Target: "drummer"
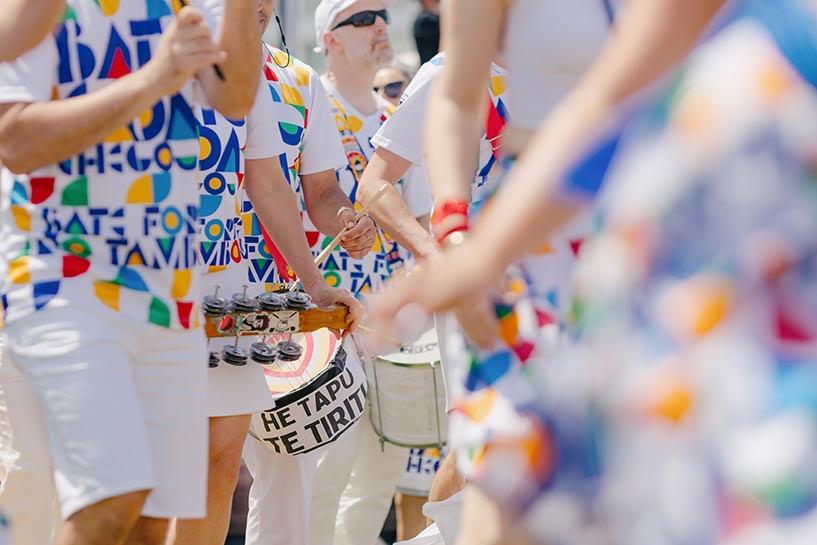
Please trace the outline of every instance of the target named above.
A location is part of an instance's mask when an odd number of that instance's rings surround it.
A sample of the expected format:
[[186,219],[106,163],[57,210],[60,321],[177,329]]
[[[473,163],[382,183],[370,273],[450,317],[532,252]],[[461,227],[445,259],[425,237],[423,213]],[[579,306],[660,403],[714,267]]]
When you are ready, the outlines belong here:
[[[292,151],[282,140],[279,131],[280,112],[273,101],[267,79],[261,76],[254,105],[246,119],[228,119],[211,109],[203,108],[197,112],[201,142],[200,166],[202,173],[199,214],[202,233],[201,253],[208,270],[203,283],[203,293],[214,293],[217,285],[226,298],[252,284],[247,292],[251,296],[264,292],[265,284],[250,282],[250,258],[260,245],[274,244],[301,279],[305,290],[319,307],[341,304],[350,308],[349,330],[353,330],[362,314],[362,307],[348,290],[328,286],[315,265],[302,227],[297,198],[282,170],[279,158]],[[240,366],[224,361],[220,354],[223,347],[234,343],[235,339],[210,340],[211,362],[208,391],[208,413],[210,417],[208,507],[206,520],[176,520],[169,542],[174,545],[223,545],[227,532],[232,497],[237,481],[242,449],[252,414],[269,408],[274,403],[265,381],[262,367],[251,362]],[[321,130],[331,138],[322,138],[321,153],[311,153],[311,146],[300,155],[300,168],[304,176],[329,178],[332,183],[323,183],[323,205],[309,208],[329,235],[334,235],[346,224],[354,225],[344,242],[353,252],[373,242],[373,227],[370,220],[355,222],[351,203],[334,182],[334,169],[343,159],[325,97],[317,92],[314,101],[308,102],[310,125],[307,135],[315,135],[319,143]],[[267,28],[273,5],[272,0],[258,0],[258,16],[261,33]],[[265,74],[274,66],[266,48],[260,43],[258,53],[266,59]],[[252,236],[260,218],[270,238]],[[278,482],[278,492],[291,500],[298,490],[288,491]],[[244,336],[239,344],[245,347],[256,339]],[[270,544],[277,534],[264,537]],[[288,70],[293,73],[296,65],[294,60]],[[288,520],[282,524],[296,524]]]
[[[386,182],[391,190],[376,204],[371,213],[379,225],[394,236],[399,243],[421,258],[435,259],[441,245],[436,241],[446,236],[446,222],[433,225],[437,239],[430,237],[426,228],[415,221],[394,186],[413,165],[413,172],[424,173],[424,141],[426,109],[431,89],[441,71],[445,61],[445,53],[440,53],[422,66],[403,94],[399,107],[372,138],[372,144],[377,148],[362,177],[359,190],[360,198],[366,200]],[[499,181],[501,169],[497,160],[500,138],[507,114],[503,99],[504,86],[504,69],[496,63],[492,63],[489,91],[491,102],[479,143],[479,164],[471,187],[476,201],[494,191]],[[434,495],[432,501],[444,500],[461,488],[461,480],[458,476],[452,459],[444,464],[433,485]],[[354,466],[350,486],[356,488],[361,474],[366,472],[367,465],[362,461]],[[416,505],[416,501],[409,499],[401,504]],[[439,339],[444,344],[445,333],[440,330]],[[446,375],[446,386],[453,381]],[[443,369],[448,374],[448,368],[443,362]]]

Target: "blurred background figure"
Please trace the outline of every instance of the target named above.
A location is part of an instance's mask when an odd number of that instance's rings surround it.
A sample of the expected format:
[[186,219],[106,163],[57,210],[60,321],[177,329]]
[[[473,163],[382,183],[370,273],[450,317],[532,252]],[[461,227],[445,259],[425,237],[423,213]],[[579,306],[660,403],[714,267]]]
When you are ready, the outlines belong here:
[[440,49],[440,0],[420,0],[422,10],[415,20],[413,26],[413,33],[418,53],[420,57],[420,63],[423,64],[436,55]]
[[398,105],[404,91],[411,79],[409,72],[396,61],[391,64],[378,70],[373,81],[373,89],[380,97],[393,104]]

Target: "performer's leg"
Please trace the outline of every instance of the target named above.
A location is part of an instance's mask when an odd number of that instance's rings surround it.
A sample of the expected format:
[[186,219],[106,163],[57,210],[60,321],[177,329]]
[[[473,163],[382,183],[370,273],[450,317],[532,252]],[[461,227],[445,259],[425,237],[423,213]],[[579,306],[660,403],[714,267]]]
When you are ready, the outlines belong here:
[[[42,407],[63,516],[68,520],[56,538],[56,545],[123,544],[141,515],[163,520],[173,516],[192,517],[204,515],[206,483],[205,348],[202,332],[171,332],[155,327],[138,328],[114,315],[76,308],[58,308],[20,319],[7,326],[8,353],[28,380]],[[142,521],[138,544],[158,545],[164,536],[163,522]]]
[[457,545],[529,545],[520,534],[521,533],[515,525],[509,523],[501,511],[499,505],[484,494],[474,486],[466,486],[460,528],[457,540]]
[[250,422],[250,415],[231,416],[210,418],[209,431],[209,456],[207,502],[207,515],[206,519],[188,520],[175,520],[171,528],[168,545],[223,545],[228,529],[233,495],[238,479],[242,450]]
[[367,425],[368,416],[364,413],[363,421],[348,431],[327,449],[320,454],[314,479],[309,519],[310,523],[309,545],[330,545],[334,543],[337,514],[341,496],[349,480],[353,465],[358,454],[360,429]]
[[465,484],[456,467],[456,452],[452,450],[447,453],[434,477],[429,494],[428,501],[435,502],[444,501],[463,489]]
[[414,538],[426,528],[426,519],[422,511],[423,505],[428,501],[427,497],[416,496],[412,495],[397,493],[394,498],[397,521],[397,540],[402,541]]
[[251,437],[247,437],[244,446],[244,461],[254,479],[249,494],[249,509],[245,542],[249,545],[307,545],[310,528],[309,509],[318,455],[313,453],[296,456],[278,454],[259,441]]
[[364,414],[361,425],[358,454],[353,467],[349,481],[340,499],[337,518],[335,545],[356,545],[366,543],[375,543],[388,513],[397,484],[405,472],[410,449],[386,443],[382,446],[369,421],[368,414]]
[[59,516],[54,511],[56,505],[56,494],[46,432],[39,404],[30,386],[8,356],[0,359],[0,509],[12,522],[10,530],[10,545],[50,545],[59,524]]

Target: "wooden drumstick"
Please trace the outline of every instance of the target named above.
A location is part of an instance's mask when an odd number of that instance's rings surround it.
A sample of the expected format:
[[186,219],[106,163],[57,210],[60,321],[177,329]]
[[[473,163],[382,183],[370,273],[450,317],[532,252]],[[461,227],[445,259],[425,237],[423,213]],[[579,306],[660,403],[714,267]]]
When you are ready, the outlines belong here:
[[374,334],[393,344],[397,347],[403,347],[403,342],[380,331],[364,326],[360,325],[357,329],[365,332]]
[[[345,233],[349,231],[350,227],[344,226],[341,230],[320,253],[314,260],[316,266],[319,266],[341,242],[341,238]],[[389,183],[384,183],[375,195],[356,213],[355,218],[358,221],[367,214],[370,209],[379,201],[388,189]],[[297,282],[293,282],[288,291],[295,291],[297,288]]]
[[[319,266],[340,243],[342,235],[344,235],[350,228],[346,225],[332,240],[328,246],[315,258],[315,264]],[[372,207],[380,200],[387,190],[389,185],[388,183],[382,185],[376,194],[356,213],[355,218],[358,221],[367,214]]]

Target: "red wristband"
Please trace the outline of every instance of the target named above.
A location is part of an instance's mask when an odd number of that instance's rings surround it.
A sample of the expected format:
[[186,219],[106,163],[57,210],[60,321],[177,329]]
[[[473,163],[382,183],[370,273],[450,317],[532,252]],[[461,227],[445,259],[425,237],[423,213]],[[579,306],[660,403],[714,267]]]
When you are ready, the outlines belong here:
[[437,225],[451,215],[459,215],[468,216],[468,211],[469,203],[463,199],[453,198],[444,201],[435,205],[431,220],[431,225]]
[[431,220],[432,229],[436,239],[441,245],[446,237],[455,232],[467,231],[468,227],[468,211],[469,203],[463,199],[452,198],[437,204],[434,209]]

